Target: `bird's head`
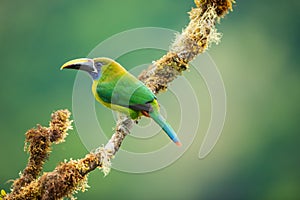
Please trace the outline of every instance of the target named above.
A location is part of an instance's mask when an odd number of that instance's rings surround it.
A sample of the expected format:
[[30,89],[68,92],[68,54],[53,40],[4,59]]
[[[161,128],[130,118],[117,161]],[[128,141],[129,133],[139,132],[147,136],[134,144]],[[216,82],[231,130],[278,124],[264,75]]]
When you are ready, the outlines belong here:
[[92,59],[88,58],[82,58],[76,59],[69,61],[62,65],[60,69],[62,70],[65,69],[70,69],[81,70],[86,72],[91,76],[93,80],[96,80],[100,78],[102,69],[109,65],[114,61],[108,58],[103,58],[105,57],[101,58],[96,58]]

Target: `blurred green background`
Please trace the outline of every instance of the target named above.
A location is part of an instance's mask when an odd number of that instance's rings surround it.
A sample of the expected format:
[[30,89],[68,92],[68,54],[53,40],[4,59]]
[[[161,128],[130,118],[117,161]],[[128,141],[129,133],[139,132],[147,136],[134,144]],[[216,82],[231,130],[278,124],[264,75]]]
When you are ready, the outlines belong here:
[[[89,176],[90,189],[86,192],[77,194],[79,199],[232,199],[300,199],[300,191],[299,123],[300,117],[300,72],[298,55],[300,50],[300,15],[299,11],[300,5],[299,0],[279,1],[255,1],[237,1],[233,12],[226,16],[217,27],[223,34],[222,42],[218,46],[213,45],[209,50],[221,73],[225,84],[228,101],[226,123],[221,137],[213,151],[203,160],[198,160],[198,153],[207,125],[200,126],[199,132],[193,144],[183,156],[169,167],[148,174],[131,174],[113,170],[106,178],[97,170]],[[77,1],[42,1],[0,0],[0,58],[1,62],[0,85],[1,90],[0,111],[1,142],[0,147],[1,166],[0,175],[0,187],[9,190],[10,184],[9,180],[17,178],[19,172],[25,167],[27,156],[23,149],[25,131],[39,123],[47,126],[52,111],[63,108],[72,109],[72,92],[75,73],[59,72],[59,66],[69,59],[86,56],[98,43],[115,34],[129,29],[148,26],[169,28],[179,31],[188,23],[188,12],[193,5],[193,0],[179,0],[144,1],[136,0],[112,1],[105,0]],[[45,167],[46,172],[52,170],[57,164],[65,159],[83,157],[87,152],[74,128],[70,133],[65,143],[54,146],[51,156]],[[209,99],[202,80],[199,80],[199,97],[204,93],[201,117],[205,123],[209,118],[209,110],[206,105]],[[143,59],[156,60],[161,54],[149,52],[149,56]],[[110,130],[114,124],[112,120],[109,125]],[[129,150],[135,150],[130,145]]]

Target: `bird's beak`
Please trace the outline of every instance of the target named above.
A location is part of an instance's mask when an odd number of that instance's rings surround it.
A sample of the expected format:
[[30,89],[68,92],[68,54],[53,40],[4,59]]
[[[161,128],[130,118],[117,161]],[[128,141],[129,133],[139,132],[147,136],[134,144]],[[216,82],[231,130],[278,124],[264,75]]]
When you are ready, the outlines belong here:
[[81,59],[77,59],[66,62],[64,65],[62,65],[60,69],[62,70],[65,69],[71,69],[82,70],[88,72],[97,72],[97,69],[95,68],[93,59],[85,58],[79,58]]

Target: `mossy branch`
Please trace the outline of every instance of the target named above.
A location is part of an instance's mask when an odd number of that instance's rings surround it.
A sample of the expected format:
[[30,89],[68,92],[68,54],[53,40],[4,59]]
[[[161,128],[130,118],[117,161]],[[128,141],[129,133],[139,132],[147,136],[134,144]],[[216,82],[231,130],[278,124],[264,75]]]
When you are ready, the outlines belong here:
[[[125,137],[129,134],[132,127],[133,121],[126,116],[121,115],[118,120],[114,133],[109,141],[104,147],[99,147],[96,151],[88,153],[84,158],[77,160],[71,160],[67,162],[60,163],[53,171],[41,174],[44,163],[49,156],[52,144],[64,141],[68,131],[71,127],[70,112],[66,110],[59,110],[52,114],[52,118],[49,127],[43,127],[39,125],[34,129],[29,130],[26,134],[26,143],[25,147],[30,154],[27,165],[21,174],[19,179],[15,180],[13,184],[11,193],[2,195],[4,200],[17,199],[40,199],[44,200],[53,199],[61,199],[64,197],[71,197],[73,193],[79,190],[84,191],[87,187],[87,174],[97,168],[101,168],[106,176],[110,172],[111,160],[118,151]],[[194,59],[198,54],[202,53],[213,43],[219,43],[221,36],[215,28],[216,23],[232,9],[233,0],[195,0],[196,7],[189,12],[190,17],[190,21],[187,27],[183,30],[181,34],[177,35],[168,53],[158,60],[153,62],[151,66],[140,74],[139,79],[142,81],[156,94],[167,89],[168,85],[172,81],[188,68],[188,63]]]

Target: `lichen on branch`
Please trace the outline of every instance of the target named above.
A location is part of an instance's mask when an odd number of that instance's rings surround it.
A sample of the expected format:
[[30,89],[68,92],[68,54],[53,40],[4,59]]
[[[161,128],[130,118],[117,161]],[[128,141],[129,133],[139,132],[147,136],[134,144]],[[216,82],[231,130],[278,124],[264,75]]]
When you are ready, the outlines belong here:
[[70,119],[70,112],[67,110],[58,110],[52,114],[51,118],[52,118],[50,122],[49,127],[44,127],[40,125],[37,125],[37,128],[34,128],[27,131],[25,135],[26,136],[25,143],[25,150],[27,150],[30,156],[29,157],[27,165],[21,174],[20,178],[14,181],[12,195],[20,193],[21,188],[25,186],[37,178],[43,168],[43,166],[49,155],[51,148],[52,143],[58,143],[63,142],[67,134],[67,131],[72,128]]
[[143,71],[138,78],[142,81],[156,94],[167,89],[169,83],[173,81],[177,77],[182,74],[182,72],[188,69],[188,63],[194,59],[199,54],[204,52],[213,43],[219,44],[221,37],[221,33],[218,33],[215,25],[220,19],[222,17],[232,9],[233,0],[195,0],[196,8],[192,8],[189,14],[190,21],[186,28],[181,33],[176,35],[174,42],[170,45],[170,49],[168,53],[158,60],[152,63],[147,70]]
[[[117,126],[117,130],[119,134],[114,134],[105,147],[100,147],[95,151],[88,154],[83,159],[65,161],[61,163],[51,172],[46,172],[39,176],[43,168],[43,165],[49,156],[52,143],[62,143],[67,135],[67,131],[72,128],[70,117],[71,113],[67,110],[58,110],[52,114],[52,119],[48,128],[37,124],[37,128],[31,129],[26,133],[25,148],[30,154],[27,165],[21,174],[19,179],[15,180],[12,187],[12,192],[2,197],[4,200],[17,199],[40,199],[44,200],[53,199],[61,199],[64,197],[68,197],[72,198],[72,195],[78,191],[85,191],[87,187],[88,189],[87,180],[88,173],[97,168],[102,169],[105,175],[109,174],[111,162],[110,161],[115,154],[119,149],[120,143],[129,132],[129,131]],[[125,118],[122,124],[125,123],[128,127],[131,121]]]

